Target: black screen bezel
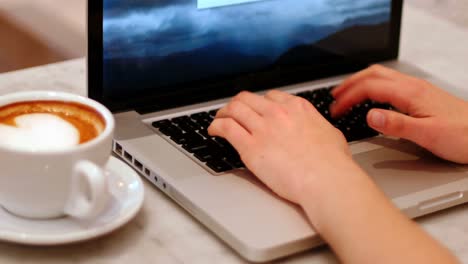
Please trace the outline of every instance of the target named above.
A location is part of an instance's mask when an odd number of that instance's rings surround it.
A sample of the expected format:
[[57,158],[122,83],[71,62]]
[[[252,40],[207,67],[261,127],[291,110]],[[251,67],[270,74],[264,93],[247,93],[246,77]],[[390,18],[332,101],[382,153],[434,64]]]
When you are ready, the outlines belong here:
[[[403,0],[392,0],[392,5],[390,25],[390,35],[388,48],[377,53],[359,54],[359,63],[339,62],[323,65],[319,69],[313,70],[316,74],[312,77],[306,79],[302,78],[292,78],[288,80],[279,80],[273,75],[253,76],[249,74],[240,77],[218,80],[208,83],[197,83],[192,86],[186,84],[182,87],[175,87],[171,93],[136,94],[132,97],[127,97],[120,99],[104,96],[103,75],[103,1],[88,0],[87,59],[87,74],[88,96],[93,99],[102,103],[113,112],[136,110],[142,112],[162,110],[235,95],[241,90],[262,90],[299,82],[310,81],[335,75],[353,72],[364,68],[369,64],[398,58]],[[265,82],[257,81],[264,78]]]

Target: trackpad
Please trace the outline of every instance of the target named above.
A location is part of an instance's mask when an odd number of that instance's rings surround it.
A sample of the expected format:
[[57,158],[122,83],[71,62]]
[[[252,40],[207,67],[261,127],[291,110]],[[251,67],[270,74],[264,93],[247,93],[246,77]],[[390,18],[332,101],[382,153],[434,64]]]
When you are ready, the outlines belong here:
[[394,198],[442,185],[468,177],[468,175],[455,167],[455,164],[444,161],[436,157],[429,152],[410,142],[396,145],[389,148],[383,148],[355,155],[354,158],[359,165],[371,176],[388,197]]

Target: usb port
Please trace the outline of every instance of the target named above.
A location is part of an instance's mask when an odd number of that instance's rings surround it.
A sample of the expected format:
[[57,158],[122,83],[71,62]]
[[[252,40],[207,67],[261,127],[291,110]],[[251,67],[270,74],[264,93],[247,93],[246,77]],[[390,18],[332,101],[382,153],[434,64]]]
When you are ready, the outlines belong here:
[[143,165],[139,161],[135,159],[134,161],[134,165],[137,166],[135,167],[141,171],[143,170]]
[[128,152],[124,151],[124,158],[128,160],[130,162],[132,162],[132,154],[131,156]]
[[144,172],[147,176],[150,176],[151,173],[149,169],[147,167],[146,169],[145,167]]
[[121,157],[122,155],[122,146],[120,144],[116,143],[115,144],[115,149],[116,153],[118,153]]

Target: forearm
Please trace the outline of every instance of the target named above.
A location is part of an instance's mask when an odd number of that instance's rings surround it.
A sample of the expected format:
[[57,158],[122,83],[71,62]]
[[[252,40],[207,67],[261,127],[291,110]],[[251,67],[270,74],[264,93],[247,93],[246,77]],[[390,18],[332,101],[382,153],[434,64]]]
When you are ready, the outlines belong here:
[[313,225],[321,235],[330,245],[342,261],[346,263],[457,263],[456,259],[444,248],[398,210],[374,184],[368,176],[354,162],[342,162],[322,177],[319,185],[313,180],[308,182],[303,191],[308,195],[304,195],[301,204],[311,220]]

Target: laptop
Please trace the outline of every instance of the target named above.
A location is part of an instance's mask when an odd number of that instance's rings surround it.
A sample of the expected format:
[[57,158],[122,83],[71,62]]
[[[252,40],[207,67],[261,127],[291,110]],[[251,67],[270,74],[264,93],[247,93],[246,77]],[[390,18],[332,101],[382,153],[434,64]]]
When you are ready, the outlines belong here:
[[224,139],[209,136],[206,130],[218,110],[240,91],[247,90],[261,94],[273,88],[301,96],[312,102],[325,117],[345,134],[354,158],[394,203],[409,217],[413,218],[456,205],[467,201],[468,175],[456,165],[439,159],[408,141],[380,135],[365,125],[366,112],[373,107],[391,108],[391,106],[368,101],[356,106],[345,116],[336,120],[329,117],[328,106],[334,100],[328,92],[351,74],[377,63],[426,79],[454,92],[456,88],[444,83],[413,66],[398,60],[402,0],[359,0],[355,1],[321,0],[218,0],[88,1],[88,96],[104,104],[114,113],[117,126],[112,150],[158,189],[166,194],[234,250],[249,261],[260,262],[276,259],[324,244],[300,208],[278,197],[256,179],[245,167],[234,148]]

